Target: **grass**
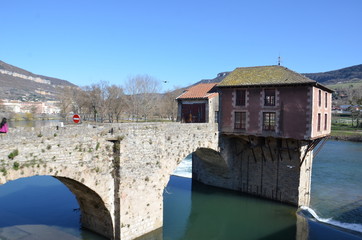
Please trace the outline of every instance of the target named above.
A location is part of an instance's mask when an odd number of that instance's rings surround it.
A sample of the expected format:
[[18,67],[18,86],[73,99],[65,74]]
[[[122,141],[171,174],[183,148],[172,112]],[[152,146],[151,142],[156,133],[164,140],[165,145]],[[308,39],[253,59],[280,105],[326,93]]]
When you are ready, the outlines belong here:
[[339,88],[343,89],[348,88],[355,88],[360,87],[362,86],[362,82],[349,82],[345,83],[335,84],[328,85],[328,87],[334,89]]
[[351,127],[353,126],[351,124],[352,122],[350,117],[333,117],[332,120],[331,133],[331,137],[335,139],[343,140],[356,141],[362,141],[362,128]]
[[354,136],[362,136],[362,131],[358,130],[359,131],[354,131],[338,130],[332,130],[331,132],[331,136],[347,136],[345,137]]
[[13,160],[17,155],[18,157],[19,152],[17,148],[16,150],[12,151],[8,156],[8,158]]

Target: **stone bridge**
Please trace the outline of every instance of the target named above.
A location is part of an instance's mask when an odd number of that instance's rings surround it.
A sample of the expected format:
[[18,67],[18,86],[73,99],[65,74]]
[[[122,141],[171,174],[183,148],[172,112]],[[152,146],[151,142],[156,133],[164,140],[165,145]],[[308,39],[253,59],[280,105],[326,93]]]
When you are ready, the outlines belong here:
[[208,148],[218,151],[218,142],[219,138],[216,124],[147,123],[137,124],[68,125],[61,128],[53,127],[34,129],[10,129],[10,133],[0,135],[0,185],[15,179],[39,175],[46,175],[55,177],[63,183],[76,195],[81,211],[81,218],[82,226],[109,238],[126,240],[136,238],[157,229],[161,228],[163,224],[163,191],[169,180],[170,175],[181,161],[189,154],[200,148]]

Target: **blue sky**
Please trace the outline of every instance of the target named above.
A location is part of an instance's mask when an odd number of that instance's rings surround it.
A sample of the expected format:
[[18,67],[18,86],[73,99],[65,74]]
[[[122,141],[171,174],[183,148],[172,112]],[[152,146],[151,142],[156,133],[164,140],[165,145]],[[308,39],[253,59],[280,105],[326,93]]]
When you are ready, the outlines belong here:
[[102,0],[0,0],[0,60],[38,74],[64,79],[80,86],[106,81],[112,84],[123,85],[128,78],[140,74],[147,74],[161,81],[168,81],[163,86],[163,90],[171,89],[175,86],[184,87],[203,79],[214,78],[218,72],[230,71],[238,67],[269,65],[276,65],[279,54],[282,59],[282,65],[301,73],[305,73],[329,71],[362,63],[362,0],[306,0],[302,1],[282,0],[260,0],[246,1],[238,0]]

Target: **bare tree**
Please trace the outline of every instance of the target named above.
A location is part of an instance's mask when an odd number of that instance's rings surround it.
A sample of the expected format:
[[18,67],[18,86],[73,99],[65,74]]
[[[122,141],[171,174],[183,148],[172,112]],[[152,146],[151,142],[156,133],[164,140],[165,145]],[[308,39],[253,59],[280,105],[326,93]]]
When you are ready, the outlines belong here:
[[85,96],[86,106],[88,114],[91,114],[94,121],[97,122],[100,118],[101,112],[100,110],[103,103],[102,104],[103,98],[102,100],[102,95],[100,87],[96,84],[92,84],[91,86],[87,86],[83,88],[84,93],[85,91]]
[[157,103],[158,94],[161,90],[160,82],[154,78],[148,75],[137,75],[137,76],[129,78],[125,86],[125,91],[129,96],[128,101],[129,99],[129,104],[131,111],[131,117],[137,120],[143,117],[146,121],[148,117],[154,113],[155,107]]
[[109,122],[119,121],[122,113],[128,111],[130,116],[135,119],[144,118],[145,120],[150,116],[155,114],[156,108],[160,103],[160,83],[155,79],[147,75],[139,75],[132,78],[130,78],[126,84],[126,91],[128,95],[125,95],[122,87],[115,85],[109,85],[109,83],[104,81],[81,88],[65,88],[61,90],[60,98],[61,98],[60,104],[62,111],[64,117],[73,112],[81,115],[82,119],[92,119],[95,121],[103,121],[108,119]]
[[64,87],[62,88],[58,88],[59,100],[59,105],[61,112],[61,116],[64,118],[66,118],[71,111],[72,113],[73,109],[74,96],[73,94],[74,90],[73,87]]
[[354,126],[354,122],[356,122],[356,127],[359,127],[360,125],[360,121],[361,115],[360,108],[362,104],[362,88],[361,86],[355,87],[354,88],[352,84],[349,88],[346,88],[346,93],[348,97],[348,101],[351,106],[349,110],[350,110],[351,114],[351,120],[352,118],[351,124],[352,122],[352,127]]
[[116,85],[111,85],[106,88],[107,94],[106,93],[107,98],[105,101],[107,108],[107,112],[109,121],[112,122],[115,120],[118,122],[120,119],[121,114],[125,109],[125,104],[126,106],[123,90],[122,88]]
[[162,97],[162,100],[160,104],[162,106],[161,108],[161,112],[163,116],[170,120],[175,121],[177,116],[177,104],[176,97],[178,97],[182,92],[184,90],[178,87],[174,87],[174,90],[169,91],[165,93]]

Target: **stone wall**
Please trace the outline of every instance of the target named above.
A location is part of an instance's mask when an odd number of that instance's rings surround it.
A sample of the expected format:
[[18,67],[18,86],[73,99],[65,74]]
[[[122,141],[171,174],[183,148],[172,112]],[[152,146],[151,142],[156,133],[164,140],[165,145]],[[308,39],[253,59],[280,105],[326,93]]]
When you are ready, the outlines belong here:
[[197,150],[193,155],[193,178],[199,181],[209,185],[235,190],[278,201],[300,206],[300,205],[309,206],[310,192],[310,184],[312,160],[312,155],[309,151],[301,165],[308,142],[288,139],[281,139],[257,137],[233,137],[223,135],[220,140],[221,153],[203,149]]
[[[108,133],[108,129],[102,126],[76,126],[68,125],[65,127],[56,129],[56,127],[35,129],[25,128],[11,128],[9,133],[0,135],[0,184],[16,179],[38,175],[44,175],[53,176],[64,182],[75,195],[81,207],[82,221],[84,226],[94,231],[111,238],[113,237],[113,231],[112,220],[114,207],[113,194],[113,178],[111,174],[113,168],[112,159],[113,161],[112,149],[113,143],[107,141]],[[100,206],[101,211],[93,211],[89,206]],[[86,202],[87,199],[92,199],[92,202]],[[99,198],[94,198],[95,194]]]
[[200,147],[208,148],[218,150],[218,137],[217,126],[213,124],[184,124],[176,123],[174,124],[146,124],[131,128],[124,129],[122,133],[122,139],[120,143],[120,166],[121,185],[120,189],[121,207],[121,240],[133,239],[163,226],[163,191],[169,180],[170,175],[176,168],[179,163],[188,155]]

